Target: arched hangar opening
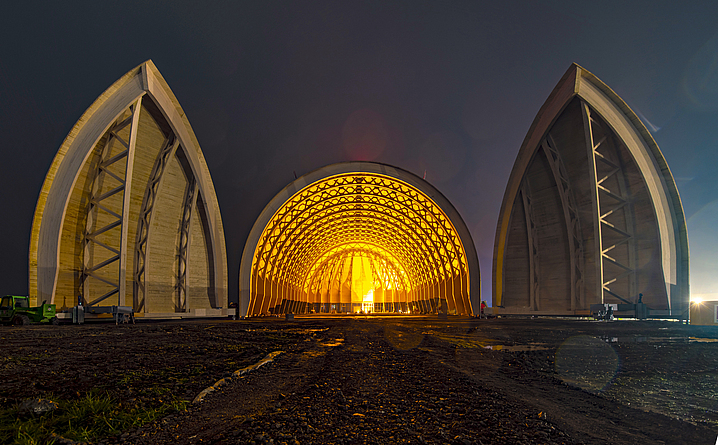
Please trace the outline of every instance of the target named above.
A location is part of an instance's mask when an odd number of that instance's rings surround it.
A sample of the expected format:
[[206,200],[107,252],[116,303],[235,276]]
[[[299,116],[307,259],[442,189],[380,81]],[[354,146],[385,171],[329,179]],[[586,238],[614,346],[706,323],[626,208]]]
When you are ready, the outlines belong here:
[[473,313],[471,299],[480,300],[480,276],[478,258],[469,231],[457,211],[442,194],[422,178],[396,167],[370,162],[345,162],[323,167],[295,180],[274,197],[257,219],[245,245],[240,266],[240,316],[251,316],[290,313],[425,313],[440,312],[469,315]]

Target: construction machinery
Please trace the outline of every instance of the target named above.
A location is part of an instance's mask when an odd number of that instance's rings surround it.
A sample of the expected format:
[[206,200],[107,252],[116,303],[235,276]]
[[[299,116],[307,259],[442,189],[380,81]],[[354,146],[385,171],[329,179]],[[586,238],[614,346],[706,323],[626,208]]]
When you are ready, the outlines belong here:
[[6,295],[0,301],[0,323],[6,324],[10,324],[18,326],[27,325],[31,323],[48,323],[54,325],[60,324],[56,315],[56,305],[43,302],[42,306],[34,307],[30,307],[29,297],[25,296],[18,296]]

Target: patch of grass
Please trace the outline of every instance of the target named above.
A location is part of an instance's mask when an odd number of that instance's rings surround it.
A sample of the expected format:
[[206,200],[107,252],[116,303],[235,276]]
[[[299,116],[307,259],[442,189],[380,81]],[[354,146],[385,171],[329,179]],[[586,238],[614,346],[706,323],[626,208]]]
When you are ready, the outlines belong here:
[[116,378],[116,383],[118,387],[122,387],[131,388],[136,391],[140,391],[151,386],[163,387],[171,386],[175,384],[186,384],[191,381],[192,377],[205,373],[203,365],[197,364],[187,370],[179,370],[174,367],[169,367],[157,369],[122,370]]
[[95,391],[88,393],[76,400],[65,400],[48,397],[60,406],[57,410],[41,416],[21,415],[19,411],[19,404],[4,410],[0,410],[0,443],[29,445],[36,444],[51,444],[55,442],[53,435],[59,436],[77,441],[93,441],[103,437],[116,435],[124,431],[135,428],[174,412],[186,410],[188,402],[177,398],[165,391],[159,391],[152,404],[124,404],[119,402],[108,393]]

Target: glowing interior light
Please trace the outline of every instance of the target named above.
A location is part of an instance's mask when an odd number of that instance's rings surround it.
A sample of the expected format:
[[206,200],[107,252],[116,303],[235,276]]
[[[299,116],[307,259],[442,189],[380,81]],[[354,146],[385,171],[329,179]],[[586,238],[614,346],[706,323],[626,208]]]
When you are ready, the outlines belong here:
[[309,185],[296,193],[281,206],[267,224],[257,244],[253,261],[248,314],[265,314],[319,312],[355,313],[360,312],[406,312],[411,306],[415,312],[433,312],[442,299],[452,311],[470,312],[468,268],[466,254],[458,234],[446,214],[426,195],[408,183],[382,175],[369,173],[349,173],[325,178]]
[[703,301],[703,299],[698,297],[693,297],[692,299],[691,297],[691,302],[695,304],[701,304]]
[[374,291],[375,290],[371,289],[364,295],[362,306],[364,312],[368,313],[373,312],[374,304]]

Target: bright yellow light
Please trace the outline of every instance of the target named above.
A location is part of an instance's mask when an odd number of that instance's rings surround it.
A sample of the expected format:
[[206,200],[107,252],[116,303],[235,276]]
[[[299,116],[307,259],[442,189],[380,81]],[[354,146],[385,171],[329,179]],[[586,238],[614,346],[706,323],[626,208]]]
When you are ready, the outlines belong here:
[[368,303],[373,303],[373,297],[374,291],[375,290],[371,289],[364,295],[364,298],[363,300],[365,303],[370,302]]
[[302,289],[309,292],[316,291],[322,286],[329,282],[328,276],[336,272],[338,265],[345,262],[350,262],[353,266],[351,267],[352,287],[357,295],[356,301],[370,289],[374,289],[376,285],[385,290],[411,290],[410,279],[402,263],[384,248],[367,242],[350,242],[337,245],[324,252],[309,269],[302,285]]
[[696,297],[692,298],[691,299],[691,303],[698,304],[700,304],[704,301],[700,298]]
[[364,295],[363,299],[362,306],[363,311],[367,313],[373,312],[374,304],[374,291],[375,290],[371,289]]
[[411,184],[395,178],[373,173],[355,172],[327,177],[308,185],[290,197],[274,214],[265,227],[258,241],[252,264],[249,314],[281,313],[292,310],[388,312],[405,311],[409,305],[438,298],[446,301],[451,309],[470,312],[468,269],[467,258],[458,233],[445,213],[431,198]]

